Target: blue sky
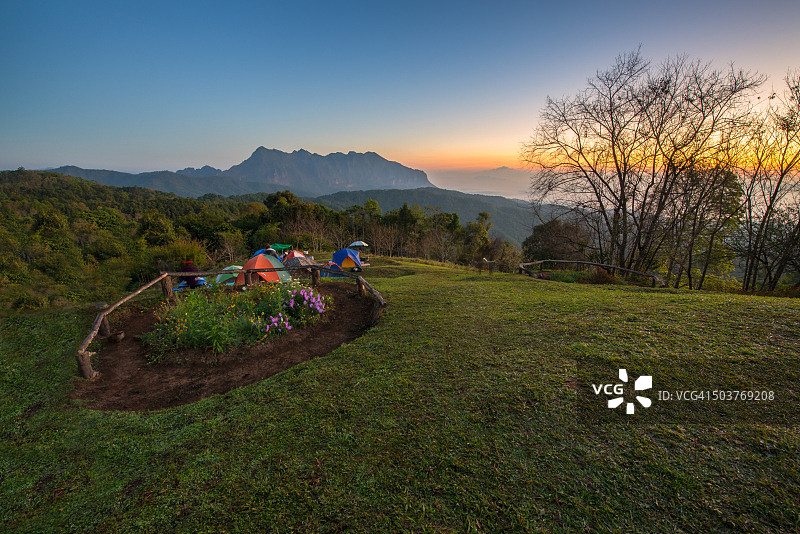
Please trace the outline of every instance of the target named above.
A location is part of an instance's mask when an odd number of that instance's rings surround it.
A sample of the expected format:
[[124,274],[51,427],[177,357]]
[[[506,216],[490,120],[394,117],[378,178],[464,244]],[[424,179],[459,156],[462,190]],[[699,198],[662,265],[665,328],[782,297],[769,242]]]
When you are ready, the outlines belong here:
[[729,64],[770,75],[769,84],[778,87],[787,68],[800,68],[800,1],[591,2],[410,2],[162,2],[57,2],[33,1],[0,3],[0,169],[52,167],[66,164],[138,172],[208,164],[224,169],[245,159],[258,145],[289,151],[301,148],[323,154],[338,151],[375,151],[390,159],[428,171],[446,168],[486,168],[518,165],[519,146],[531,135],[547,94],[556,97],[578,92],[595,71],[609,67],[617,55],[642,45],[642,53],[656,62],[682,52],[722,68]]

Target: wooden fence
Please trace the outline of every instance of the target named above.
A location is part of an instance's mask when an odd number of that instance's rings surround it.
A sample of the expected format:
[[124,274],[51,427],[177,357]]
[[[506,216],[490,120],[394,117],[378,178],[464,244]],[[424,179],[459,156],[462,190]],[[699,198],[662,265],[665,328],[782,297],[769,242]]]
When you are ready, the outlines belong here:
[[282,271],[311,270],[312,278],[312,286],[317,286],[320,282],[322,272],[355,280],[360,295],[365,297],[368,292],[376,298],[376,304],[372,316],[372,323],[376,322],[388,304],[379,292],[372,287],[361,275],[344,271],[336,271],[317,265],[308,265],[292,267],[206,271],[196,272],[163,272],[156,278],[98,313],[96,319],[90,332],[78,349],[76,354],[79,370],[82,376],[87,379],[96,379],[100,374],[91,367],[91,356],[95,353],[88,351],[89,344],[99,335],[113,341],[119,341],[124,338],[124,331],[112,332],[108,316],[121,305],[142,292],[160,282],[164,297],[170,302],[175,300],[172,282],[172,277],[196,276],[202,277],[223,274],[244,273],[245,286],[252,285],[252,279],[253,273]]
[[666,284],[654,273],[647,273],[612,265],[598,263],[585,261],[569,260],[541,260],[527,263],[523,263],[519,265],[519,273],[534,276],[533,265],[539,265],[540,271],[544,263],[555,263],[566,264],[585,265],[601,267],[609,271],[613,275],[618,271],[634,274],[651,279],[653,288],[658,283],[661,288],[666,287]]

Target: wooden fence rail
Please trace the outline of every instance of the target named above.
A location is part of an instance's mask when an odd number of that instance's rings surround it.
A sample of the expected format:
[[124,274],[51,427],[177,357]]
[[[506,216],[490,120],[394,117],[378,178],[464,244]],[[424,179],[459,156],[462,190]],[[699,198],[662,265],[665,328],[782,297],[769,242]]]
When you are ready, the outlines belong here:
[[360,295],[365,297],[368,292],[374,296],[377,302],[372,315],[373,322],[377,321],[388,304],[379,292],[375,289],[360,275],[344,271],[335,271],[319,265],[302,266],[275,268],[220,270],[193,272],[162,272],[160,276],[149,282],[98,313],[92,328],[90,332],[78,349],[76,354],[79,370],[82,376],[87,379],[96,379],[100,374],[92,368],[91,357],[94,353],[87,350],[89,346],[98,334],[118,341],[124,337],[124,332],[112,333],[108,319],[109,315],[121,305],[147,289],[160,282],[164,296],[168,301],[174,301],[174,294],[172,282],[172,277],[197,276],[209,276],[222,274],[245,273],[246,285],[250,285],[252,273],[283,271],[312,270],[312,286],[317,286],[320,282],[320,273],[325,272],[330,274],[355,280]]
[[642,272],[617,266],[593,262],[572,260],[541,260],[527,263],[521,263],[519,266],[519,273],[533,276],[532,266],[537,265],[541,266],[545,263],[560,263],[580,265],[587,265],[601,267],[610,271],[612,276],[616,270],[638,275],[652,279],[652,288],[658,283],[660,288],[667,287],[657,274]]

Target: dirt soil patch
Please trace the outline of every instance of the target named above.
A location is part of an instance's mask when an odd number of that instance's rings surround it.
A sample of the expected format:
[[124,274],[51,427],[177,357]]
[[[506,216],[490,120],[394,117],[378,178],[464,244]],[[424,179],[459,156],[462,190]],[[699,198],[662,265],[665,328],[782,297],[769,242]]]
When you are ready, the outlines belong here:
[[318,288],[321,293],[333,297],[333,302],[315,324],[305,328],[292,330],[268,343],[235,349],[215,356],[198,350],[183,351],[169,356],[157,364],[151,364],[144,358],[145,350],[139,336],[152,328],[156,320],[152,310],[133,307],[110,316],[113,330],[123,330],[126,336],[119,342],[103,341],[103,347],[98,352],[96,369],[101,376],[94,380],[76,380],[72,398],[84,400],[86,408],[102,410],[148,411],[183,405],[216,394],[221,394],[241,386],[262,380],[309,359],[327,354],[339,346],[360,336],[376,318],[377,301],[370,297],[359,297],[354,283],[322,283]]

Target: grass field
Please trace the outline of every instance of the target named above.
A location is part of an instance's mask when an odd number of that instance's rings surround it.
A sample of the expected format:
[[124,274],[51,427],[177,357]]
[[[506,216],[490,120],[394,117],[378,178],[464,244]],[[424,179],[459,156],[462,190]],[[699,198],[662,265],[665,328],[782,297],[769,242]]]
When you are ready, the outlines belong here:
[[[490,532],[569,531],[701,532],[714,531],[788,532],[800,530],[800,427],[797,423],[800,334],[800,303],[796,300],[630,287],[570,284],[403,261],[378,260],[363,274],[391,304],[378,325],[350,344],[261,382],[189,405],[154,413],[93,412],[67,398],[77,372],[73,353],[94,320],[89,312],[61,311],[5,319],[0,329],[0,532]],[[759,379],[775,391],[778,399],[768,416],[731,414],[731,405],[682,425],[677,407],[663,423],[641,410],[632,418],[599,425],[582,418],[576,383],[582,368],[656,367],[678,386],[720,376],[740,386]]]

